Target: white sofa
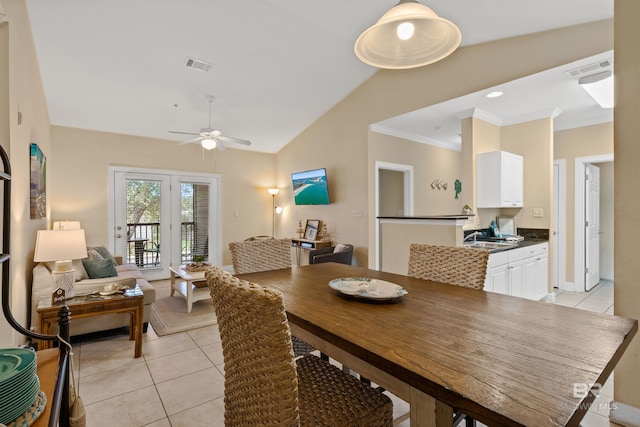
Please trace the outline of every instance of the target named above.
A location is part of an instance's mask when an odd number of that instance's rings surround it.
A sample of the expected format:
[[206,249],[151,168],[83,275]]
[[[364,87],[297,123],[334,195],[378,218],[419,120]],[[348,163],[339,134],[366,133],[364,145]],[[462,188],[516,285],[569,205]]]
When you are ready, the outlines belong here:
[[[155,290],[144,277],[135,264],[121,264],[120,257],[115,257],[116,264],[117,277],[96,278],[96,279],[85,278],[77,280],[81,275],[77,274],[74,290],[75,294],[82,294],[104,289],[105,285],[128,279],[134,278],[144,294],[144,310],[143,321],[146,325],[149,320],[151,311],[150,306],[156,299]],[[130,315],[117,313],[83,318],[71,319],[70,330],[72,336],[129,326]],[[37,306],[42,297],[50,298],[53,290],[53,281],[49,267],[44,263],[38,263],[33,269],[33,282],[31,296],[31,329],[38,332],[38,319]],[[74,268],[79,269],[78,265],[79,261],[74,261]]]

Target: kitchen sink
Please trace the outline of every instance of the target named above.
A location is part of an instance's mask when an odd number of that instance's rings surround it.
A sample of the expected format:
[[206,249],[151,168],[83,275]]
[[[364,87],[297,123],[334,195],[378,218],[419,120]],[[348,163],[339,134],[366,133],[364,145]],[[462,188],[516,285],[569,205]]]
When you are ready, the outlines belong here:
[[472,241],[470,242],[464,242],[463,245],[465,247],[478,248],[491,250],[494,249],[507,249],[518,246],[518,242],[501,242],[479,241]]

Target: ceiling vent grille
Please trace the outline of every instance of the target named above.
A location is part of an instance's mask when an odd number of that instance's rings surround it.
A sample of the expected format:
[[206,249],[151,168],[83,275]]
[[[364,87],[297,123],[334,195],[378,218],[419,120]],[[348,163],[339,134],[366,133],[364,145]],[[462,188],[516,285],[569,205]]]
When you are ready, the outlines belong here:
[[566,74],[570,77],[582,77],[593,74],[599,72],[613,69],[613,62],[611,58],[594,63],[590,64],[574,69],[567,71]]
[[186,62],[186,66],[190,68],[193,68],[202,71],[207,72],[212,68],[212,64],[197,59],[191,58],[187,58]]

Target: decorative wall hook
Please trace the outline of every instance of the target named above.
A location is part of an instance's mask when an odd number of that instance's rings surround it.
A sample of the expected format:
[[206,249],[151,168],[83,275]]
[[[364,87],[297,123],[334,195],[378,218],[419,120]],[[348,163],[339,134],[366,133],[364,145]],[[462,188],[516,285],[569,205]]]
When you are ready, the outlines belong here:
[[448,184],[445,182],[438,179],[436,179],[430,184],[432,189],[436,189],[437,188],[438,190],[443,189],[446,191],[447,190]]

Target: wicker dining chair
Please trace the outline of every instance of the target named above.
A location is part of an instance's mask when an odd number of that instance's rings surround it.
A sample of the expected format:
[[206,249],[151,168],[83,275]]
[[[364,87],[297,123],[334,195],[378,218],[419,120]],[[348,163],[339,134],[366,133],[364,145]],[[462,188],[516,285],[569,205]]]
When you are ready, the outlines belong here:
[[[489,251],[480,249],[422,244],[411,244],[408,271],[408,276],[428,280],[474,289],[483,290],[486,276]],[[454,409],[454,418],[453,425],[457,426],[464,420],[466,427],[476,426],[476,421],[460,411]]]
[[281,293],[276,290],[239,279],[216,267],[206,271],[206,280],[210,290],[218,321],[223,351],[225,377],[224,414],[226,427],[263,425],[280,426],[392,426],[392,401],[381,392],[362,383],[352,376],[344,374],[336,367],[312,355],[294,359],[290,330]]
[[291,241],[288,239],[281,239],[270,238],[266,239],[259,239],[240,242],[233,242],[229,243],[232,259],[235,274],[241,274],[288,268],[292,267],[291,250]]
[[423,244],[411,244],[408,269],[408,276],[443,283],[482,290],[485,282],[489,252],[485,250],[472,248],[443,246]]
[[[280,269],[291,268],[292,264],[291,257],[291,241],[287,239],[264,238],[264,235],[257,238],[250,238],[242,242],[233,242],[229,243],[229,247],[232,257],[232,262],[235,274],[241,274]],[[294,352],[297,357],[309,354],[315,350],[312,346],[297,337],[293,337]]]

